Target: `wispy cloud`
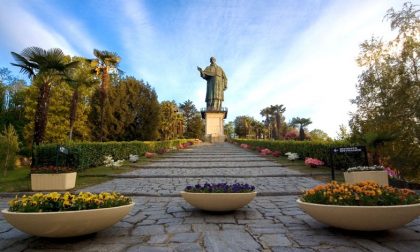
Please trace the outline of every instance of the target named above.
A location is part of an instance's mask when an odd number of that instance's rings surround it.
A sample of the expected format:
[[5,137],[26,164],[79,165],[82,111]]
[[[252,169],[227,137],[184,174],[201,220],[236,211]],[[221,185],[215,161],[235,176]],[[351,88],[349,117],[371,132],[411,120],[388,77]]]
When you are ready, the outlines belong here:
[[1,40],[2,50],[15,51],[19,52],[23,49],[30,46],[38,46],[44,48],[48,48],[57,47],[70,54],[76,54],[76,50],[72,47],[63,35],[49,28],[49,26],[16,2],[14,1],[4,1],[0,10],[0,33],[3,39]]

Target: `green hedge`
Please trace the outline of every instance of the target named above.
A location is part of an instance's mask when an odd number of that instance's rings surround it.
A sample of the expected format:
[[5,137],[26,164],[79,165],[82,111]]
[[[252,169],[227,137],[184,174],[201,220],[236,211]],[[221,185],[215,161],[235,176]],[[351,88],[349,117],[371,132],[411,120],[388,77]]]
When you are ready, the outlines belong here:
[[332,157],[331,152],[331,148],[345,147],[356,146],[342,141],[327,142],[297,141],[289,140],[291,141],[265,140],[241,139],[232,139],[232,141],[241,144],[248,144],[253,147],[254,150],[257,146],[267,148],[273,151],[280,151],[282,155],[287,152],[297,153],[302,160],[306,157],[316,158],[320,160],[324,161],[326,166],[332,166],[332,158],[334,162],[335,167],[340,168],[346,168],[359,165],[364,165],[365,159],[364,155],[355,154],[341,155],[335,155]]
[[156,152],[161,149],[165,148],[166,149],[175,147],[192,140],[186,139],[181,139],[179,140],[157,141],[150,141],[144,142],[140,141],[122,142],[89,142],[71,143],[59,145],[55,144],[45,144],[35,147],[33,155],[35,166],[55,165],[64,166],[66,158],[62,155],[57,155],[57,150],[58,146],[63,146],[69,150],[69,165],[75,167],[79,170],[81,169],[103,165],[104,155],[111,155],[114,160],[124,159],[128,160],[129,154],[133,154],[143,156],[145,152]]

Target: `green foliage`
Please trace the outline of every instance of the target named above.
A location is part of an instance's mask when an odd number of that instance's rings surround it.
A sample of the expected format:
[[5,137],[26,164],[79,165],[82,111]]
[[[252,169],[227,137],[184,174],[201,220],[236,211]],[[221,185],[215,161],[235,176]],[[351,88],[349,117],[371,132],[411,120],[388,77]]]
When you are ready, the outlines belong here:
[[23,128],[27,122],[23,116],[24,106],[24,100],[26,93],[26,88],[25,81],[17,79],[16,77],[12,76],[10,71],[6,68],[0,68],[0,129],[9,125],[10,123],[14,127],[21,141],[23,138]]
[[108,127],[114,124],[118,127],[118,122],[113,117],[112,104],[108,98],[111,79],[110,75],[115,72],[119,73],[118,65],[121,59],[116,53],[103,50],[103,51],[95,49],[92,51],[96,58],[91,61],[91,65],[96,75],[100,77],[100,86],[97,91],[96,95],[97,99],[97,103],[94,110],[98,125],[97,124],[98,130],[93,131],[97,134],[99,140],[102,141],[107,140],[107,136],[109,137],[112,133],[113,127]]
[[390,41],[382,41],[382,39],[374,38],[367,40],[360,45],[361,51],[357,60],[359,65],[363,70],[359,77],[357,86],[358,96],[351,102],[357,106],[357,111],[353,113],[350,124],[354,141],[372,143],[370,148],[375,162],[400,169],[404,175],[410,174],[414,175],[420,171],[420,150],[419,146],[420,126],[420,104],[419,100],[420,94],[420,82],[419,78],[420,60],[420,22],[418,6],[406,2],[400,12],[390,8],[385,17],[391,24],[391,29],[399,31],[397,37]]
[[178,105],[184,117],[185,121],[185,126],[184,124],[185,129],[184,136],[186,138],[202,138],[204,129],[204,125],[201,118],[201,115],[196,108],[192,101],[188,100],[183,103]]
[[[58,142],[63,142],[68,141],[70,125],[70,112],[73,90],[65,83],[61,83],[51,88],[49,100],[48,117],[48,121],[46,125],[46,129],[43,142],[47,143]],[[85,89],[81,88],[79,92],[78,109],[78,115],[73,128],[73,140],[90,140],[90,130],[88,127],[88,118],[89,106],[87,99],[91,92],[91,89]],[[25,99],[25,109],[24,116],[29,123],[25,126],[24,133],[25,139],[27,143],[32,142],[34,128],[34,120],[37,103],[36,100],[39,95],[39,90],[36,86],[36,79],[35,84],[29,87]]]
[[161,123],[159,127],[159,132],[162,140],[166,140],[180,138],[183,136],[184,126],[184,118],[182,113],[180,113],[176,104],[175,101],[162,101],[161,104]]
[[[188,142],[187,138],[182,140],[156,141],[149,141],[143,142],[139,141],[123,142],[91,142],[69,143],[62,145],[75,155],[75,168],[80,169],[103,165],[104,156],[111,155],[116,160],[124,159],[127,160],[130,154],[143,156],[145,152],[157,152],[158,150],[165,149],[175,148],[179,146],[179,144]],[[34,162],[41,163],[44,165],[55,165],[56,163],[57,144],[44,144],[34,147]]]
[[[159,137],[157,129],[160,122],[160,107],[155,90],[150,85],[138,80],[133,77],[128,77],[118,81],[109,88],[105,102],[105,107],[101,108],[101,101],[100,102],[101,93],[100,89],[96,89],[91,101],[92,110],[89,116],[89,121],[93,136],[93,139],[106,141],[121,140],[155,140]],[[102,131],[100,125],[100,117],[101,109],[105,111],[104,112]]]
[[[242,143],[251,145],[254,149],[258,146],[270,149],[272,151],[279,151],[283,154],[287,152],[297,153],[301,158],[309,157],[318,159],[324,161],[326,166],[331,166],[332,162],[331,149],[334,148],[346,146],[355,146],[345,142],[339,141],[324,142],[306,141],[286,141],[282,140],[278,141],[268,140],[237,139],[236,139],[232,140],[242,145]],[[360,155],[359,157],[353,156],[334,156],[334,166],[338,168],[347,168],[356,164],[364,164],[364,159]]]
[[34,120],[34,143],[40,144],[44,139],[47,123],[51,87],[59,83],[63,79],[65,71],[75,66],[78,62],[72,62],[68,63],[68,57],[65,56],[61,49],[55,48],[47,50],[37,47],[29,47],[24,49],[21,54],[10,52],[14,58],[16,63],[12,63],[12,65],[19,67],[21,71],[26,74],[36,82],[38,90],[38,95],[36,101],[36,110]]
[[303,141],[305,139],[305,135],[304,128],[310,124],[312,124],[312,120],[311,122],[310,118],[304,118],[294,117],[296,118],[292,118],[292,120],[290,123],[291,125],[295,127],[299,127],[299,140]]
[[156,140],[158,137],[158,127],[160,120],[160,107],[155,90],[148,84],[131,77],[128,77],[128,78],[121,80],[116,88],[116,92],[113,94],[118,94],[117,96],[113,96],[112,100],[112,104],[118,108],[119,108],[115,113],[115,117],[124,123],[123,129],[125,131],[119,140],[123,140],[127,141],[132,140]]
[[10,170],[14,169],[15,164],[16,154],[19,150],[19,146],[18,137],[14,128],[12,125],[8,125],[10,126],[4,128],[4,129],[0,134],[0,169],[3,169],[3,175],[7,177],[7,171]]
[[266,128],[267,138],[279,140],[283,138],[287,130],[287,126],[285,122],[285,118],[283,115],[286,109],[281,103],[280,105],[271,105],[261,110],[260,114],[264,117],[265,117],[264,123]]
[[227,136],[229,138],[233,138],[235,128],[234,127],[234,122],[231,121],[224,125],[224,132],[225,136]]
[[332,141],[332,140],[328,135],[328,134],[323,131],[319,129],[315,129],[309,132],[310,140],[313,141]]
[[234,130],[236,135],[241,138],[247,138],[247,137],[256,139],[260,138],[263,134],[264,129],[264,125],[260,122],[256,120],[252,117],[246,116],[239,116],[235,118],[234,123]]

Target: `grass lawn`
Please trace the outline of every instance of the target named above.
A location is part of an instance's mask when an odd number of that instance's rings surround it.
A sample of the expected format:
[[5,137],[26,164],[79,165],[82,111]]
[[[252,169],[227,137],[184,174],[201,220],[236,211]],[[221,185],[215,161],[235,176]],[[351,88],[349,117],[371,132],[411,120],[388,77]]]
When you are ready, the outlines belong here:
[[30,171],[29,167],[21,167],[14,170],[12,170],[8,171],[7,175],[5,178],[1,172],[0,176],[0,192],[9,192],[28,191],[30,187]]
[[[107,175],[119,174],[132,171],[133,170],[138,169],[143,165],[151,161],[143,157],[141,157],[135,164],[135,166],[128,162],[124,162],[123,166],[117,168],[107,167],[103,166],[85,169],[81,171],[78,171],[75,190],[81,189],[86,187],[104,182],[112,179],[112,177],[108,177]],[[30,167],[20,167],[13,170],[9,171],[5,178],[1,172],[0,176],[0,192],[27,192],[31,191],[30,174]]]
[[[277,158],[273,157],[267,156],[269,159],[286,167],[292,170],[295,170],[305,174],[311,175],[312,176],[316,179],[320,180],[324,182],[330,182],[331,180],[331,168],[329,167],[323,166],[315,168],[310,167],[305,165],[303,160],[299,160],[291,161],[286,158],[288,157],[282,156]],[[339,182],[344,182],[344,178],[343,171],[337,170],[335,170],[335,180]]]

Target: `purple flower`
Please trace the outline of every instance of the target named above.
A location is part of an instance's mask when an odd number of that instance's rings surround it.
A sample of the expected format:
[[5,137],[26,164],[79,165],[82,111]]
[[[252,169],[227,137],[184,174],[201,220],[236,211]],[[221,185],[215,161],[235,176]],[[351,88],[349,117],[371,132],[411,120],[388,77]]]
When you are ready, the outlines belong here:
[[255,186],[252,186],[248,184],[239,183],[235,183],[230,185],[226,183],[213,183],[211,184],[206,182],[202,187],[199,183],[193,186],[188,185],[184,190],[187,192],[206,193],[244,193],[251,192],[255,191]]

